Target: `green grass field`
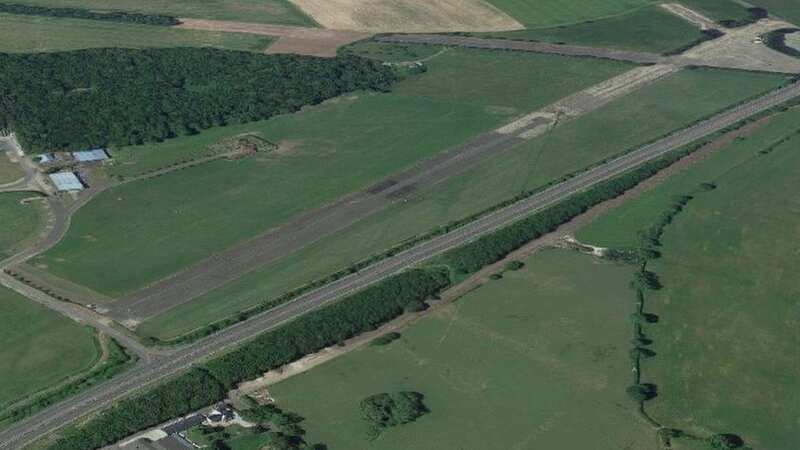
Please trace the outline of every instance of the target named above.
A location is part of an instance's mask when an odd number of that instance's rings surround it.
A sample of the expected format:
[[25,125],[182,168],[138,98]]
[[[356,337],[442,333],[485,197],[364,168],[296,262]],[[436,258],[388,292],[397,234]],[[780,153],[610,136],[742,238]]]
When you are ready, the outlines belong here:
[[273,41],[268,37],[237,33],[211,32],[179,29],[146,25],[124,24],[86,20],[0,14],[0,26],[5,36],[0,42],[0,52],[15,53],[75,50],[86,48],[114,47],[135,48],[160,47],[208,47],[261,52]]
[[66,7],[90,9],[99,11],[114,10],[133,12],[170,15],[180,17],[265,23],[304,26],[316,26],[313,21],[287,0],[123,0],[115,0],[111,2],[104,0],[24,0],[23,4],[51,7]]
[[0,342],[4,343],[0,349],[0,358],[4,362],[0,367],[0,408],[35,392],[52,386],[70,376],[86,370],[98,359],[99,353],[93,331],[59,315],[27,299],[4,287],[0,287]]
[[[776,86],[783,78],[742,72],[696,70],[680,72],[564,125],[543,136],[482,164],[461,176],[442,183],[433,191],[422,193],[404,203],[398,203],[342,232],[313,244],[296,253],[246,275],[238,280],[143,323],[138,330],[141,334],[169,339],[258,303],[325,276],[411,237],[424,233],[438,226],[473,214],[511,197],[524,190],[540,187],[550,181],[670,132],[743,99]],[[675,101],[682,98],[692,101]]]
[[746,7],[732,0],[682,0],[680,3],[718,22],[726,20],[739,20],[749,18],[750,14]]
[[510,15],[528,28],[548,27],[581,22],[588,20],[617,15],[651,4],[651,0],[573,0],[569,1],[549,0],[539,0],[535,1],[523,0],[488,0],[488,2]]
[[657,6],[645,7],[632,12],[608,18],[564,26],[505,32],[480,33],[481,36],[504,38],[516,40],[527,40],[554,43],[558,43],[661,53],[665,53],[684,47],[701,37],[700,29]]
[[[647,296],[646,311],[659,315],[659,322],[645,329],[658,356],[643,362],[644,380],[658,385],[659,396],[647,403],[648,412],[665,426],[679,428],[704,438],[713,433],[736,433],[753,449],[788,449],[800,441],[797,425],[800,409],[796,393],[800,391],[800,361],[797,357],[800,317],[800,293],[794,272],[800,261],[794,242],[800,237],[800,203],[795,193],[800,187],[796,174],[800,167],[798,109],[780,115],[753,134],[726,147],[690,169],[673,176],[652,191],[597,220],[578,235],[581,239],[606,245],[628,245],[636,240],[636,230],[653,221],[674,195],[693,193],[695,197],[667,228],[662,239],[661,258],[652,262],[649,268],[657,273],[664,288]],[[716,183],[717,189],[701,193],[696,186],[702,182]]]
[[611,213],[602,216],[580,229],[576,236],[580,241],[602,247],[623,248],[636,246],[638,242],[637,232],[648,227],[659,214],[666,209],[676,196],[684,195],[696,188],[702,183],[712,181],[744,164],[749,164],[761,148],[767,147],[793,133],[795,125],[800,119],[800,109],[794,109],[776,116],[760,128],[757,133],[739,139],[712,155],[708,159],[696,164],[689,170],[675,174],[635,201],[625,203]]
[[772,14],[780,17],[796,25],[800,25],[800,4],[795,0],[755,0],[751,3],[765,8]]
[[0,235],[0,259],[10,256],[16,252],[25,243],[36,236],[44,218],[44,212],[39,202],[35,201],[24,205],[19,202],[23,199],[36,196],[38,194],[24,193],[0,193],[0,223],[3,231]]
[[[627,319],[634,306],[627,284],[632,269],[563,250],[549,250],[533,256],[521,271],[507,273],[503,279],[489,283],[404,330],[401,338],[385,346],[366,346],[268,388],[278,406],[306,418],[307,442],[322,442],[334,449],[578,449],[615,450],[626,448],[642,450],[655,449],[653,432],[636,416],[635,405],[626,398],[625,389],[632,376],[628,356],[630,325]],[[372,394],[407,390],[423,393],[430,412],[413,423],[385,431],[378,439],[368,443],[358,404],[360,400]]]
[[0,145],[0,185],[11,183],[23,178],[24,174],[19,165],[11,162],[11,160],[7,158],[4,152],[4,148]]
[[788,449],[800,442],[800,431],[797,420],[800,415],[800,359],[796,353],[800,342],[800,288],[795,277],[800,258],[796,246],[786,244],[800,239],[800,200],[793,193],[800,189],[797,174],[800,167],[799,138],[795,137],[769,154],[755,159],[715,179],[718,188],[697,198],[668,230],[664,237],[663,258],[653,265],[665,288],[651,299],[649,310],[662,318],[657,326],[648,327],[658,356],[644,366],[645,378],[659,385],[660,395],[648,409],[671,425],[698,433],[706,431],[738,434],[753,448]]
[[[36,261],[47,265],[52,272],[106,294],[119,295],[159,279],[205,257],[284,222],[302,212],[320,206],[347,193],[364,188],[387,176],[526,111],[534,110],[568,94],[628,69],[629,64],[546,55],[523,55],[475,50],[451,50],[430,61],[428,72],[400,83],[391,94],[362,94],[343,97],[299,113],[250,124],[212,129],[197,135],[171,140],[159,145],[129,148],[129,158],[117,152],[117,167],[130,170],[164,163],[161,154],[199,150],[223,138],[255,130],[271,141],[281,143],[284,148],[273,153],[235,161],[222,160],[149,180],[130,183],[104,192],[76,214],[66,238]],[[104,270],[110,263],[117,268],[112,274]]]

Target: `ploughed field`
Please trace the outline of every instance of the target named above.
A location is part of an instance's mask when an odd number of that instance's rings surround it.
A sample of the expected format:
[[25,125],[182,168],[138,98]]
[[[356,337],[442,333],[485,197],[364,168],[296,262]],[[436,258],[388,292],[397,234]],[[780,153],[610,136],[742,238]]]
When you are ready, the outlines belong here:
[[[193,152],[203,153],[209,146],[242,133],[254,132],[279,146],[276,150],[237,160],[220,160],[147,180],[135,181],[107,190],[74,215],[69,232],[57,246],[32,262],[55,274],[114,297],[131,292],[250,237],[348,193],[368,187],[384,177],[530,110],[534,110],[573,92],[623,72],[632,66],[623,63],[551,56],[452,49],[428,61],[429,70],[397,84],[390,94],[355,93],[297,113],[250,124],[208,129],[198,135],[182,137],[154,145],[125,148],[116,151],[117,165],[110,170],[114,175],[135,174],[150,168],[162,167]],[[112,273],[104,270],[110,264],[116,268]]]
[[[784,78],[778,76],[714,70],[693,70],[679,72],[614,101],[602,108],[559,126],[550,132],[480,164],[460,175],[442,182],[432,190],[421,191],[356,224],[349,229],[323,239],[191,301],[144,322],[138,329],[141,334],[170,339],[264,301],[277,298],[283,293],[330,274],[412,237],[479,212],[528,189],[535,189],[563,176],[652,140],[739,101],[779,85]],[[687,98],[685,102],[675,98]]]

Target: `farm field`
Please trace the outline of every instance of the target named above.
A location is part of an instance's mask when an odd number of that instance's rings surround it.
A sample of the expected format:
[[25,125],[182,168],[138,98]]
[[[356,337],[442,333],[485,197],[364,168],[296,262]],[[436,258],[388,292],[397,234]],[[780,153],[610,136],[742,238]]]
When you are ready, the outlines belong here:
[[13,192],[11,193],[0,193],[0,223],[4,232],[0,235],[0,260],[10,256],[24,243],[37,235],[44,218],[44,212],[38,201],[22,205],[20,200],[38,195],[37,194],[22,192]]
[[[429,71],[398,84],[391,94],[363,94],[346,96],[296,114],[250,124],[211,129],[200,134],[171,140],[159,145],[127,148],[117,152],[118,160],[114,172],[164,165],[163,154],[185,155],[189,148],[200,152],[219,140],[246,132],[256,132],[281,147],[274,152],[234,161],[220,160],[153,179],[129,183],[104,192],[78,212],[66,237],[58,245],[33,262],[48,267],[51,272],[111,296],[119,295],[153,282],[230,245],[280,224],[306,210],[318,207],[347,193],[363,189],[382,178],[527,111],[534,110],[568,94],[625,71],[632,66],[616,62],[543,55],[525,55],[475,50],[450,50],[429,61]],[[102,270],[110,264],[118,268],[113,274]]]
[[767,9],[772,14],[780,17],[796,25],[800,25],[800,3],[793,0],[754,0],[752,3]]
[[557,43],[660,53],[665,53],[684,47],[701,37],[700,29],[658,6],[654,5],[612,17],[569,25],[549,28],[539,28],[505,32],[482,33],[481,36],[512,39]]
[[[716,189],[699,193],[666,229],[660,250],[663,255],[648,266],[658,275],[663,288],[647,295],[646,312],[658,315],[658,324],[648,325],[645,332],[654,342],[652,347],[658,355],[643,362],[643,380],[658,385],[659,396],[647,403],[647,411],[665,426],[679,429],[704,438],[713,433],[734,433],[752,448],[776,449],[791,448],[800,438],[797,427],[800,365],[796,351],[800,338],[797,331],[800,320],[799,290],[793,270],[800,262],[796,247],[784,244],[798,239],[800,203],[792,193],[798,189],[797,172],[800,162],[797,111],[776,119],[757,133],[723,150],[694,168],[671,179],[633,203],[649,205],[663,200],[666,195],[695,190],[699,180],[716,184]],[[631,213],[636,205],[611,212],[603,221],[641,222]]]
[[646,379],[658,385],[660,394],[649,407],[650,411],[672,426],[700,434],[707,431],[733,433],[742,437],[753,448],[775,449],[792,448],[800,439],[797,421],[800,414],[800,361],[797,357],[800,317],[800,288],[795,278],[800,258],[796,246],[784,245],[800,238],[800,201],[793,193],[800,187],[796,174],[800,166],[799,137],[792,139],[776,147],[766,155],[758,157],[714,179],[718,189],[698,196],[667,230],[663,240],[663,257],[651,267],[659,276],[664,288],[650,298],[648,310],[661,318],[658,325],[647,327],[658,356],[647,362],[643,368]]
[[[398,203],[358,223],[350,229],[319,241],[285,258],[245,275],[238,280],[144,322],[137,330],[140,334],[169,339],[244,309],[325,276],[398,243],[453,221],[466,217],[514,196],[524,190],[540,187],[557,178],[654,139],[741,100],[778,85],[783,78],[778,76],[711,70],[694,70],[680,72],[555,129],[549,133],[479,165],[462,175],[442,183],[433,191],[421,193],[402,203]],[[676,98],[691,98],[692,102],[676,102]],[[633,121],[640,125],[631,128]],[[646,115],[647,121],[638,121]]]
[[117,10],[150,14],[159,14],[183,17],[238,21],[304,26],[315,26],[314,22],[287,0],[205,0],[201,1],[189,0],[116,0],[111,4],[105,0],[25,0],[24,4],[48,7],[61,7],[82,8],[100,11]]
[[510,15],[523,24],[528,28],[535,28],[571,24],[621,14],[653,3],[649,0],[574,0],[567,2],[556,0],[540,0],[536,1],[520,0],[487,0],[491,4]]
[[[401,338],[385,346],[366,346],[270,387],[278,406],[303,416],[308,442],[323,442],[331,448],[414,449],[538,448],[656,449],[654,434],[636,414],[635,405],[626,398],[625,388],[630,382],[630,364],[628,354],[630,327],[627,317],[635,308],[627,285],[631,270],[625,266],[599,262],[587,256],[563,250],[548,250],[532,256],[521,271],[507,272],[502,280],[491,282],[422,319],[403,332]],[[372,442],[366,440],[366,429],[359,410],[359,401],[371,394],[412,390],[423,394],[430,413],[409,424],[386,430]]]
[[51,387],[66,378],[86,370],[99,358],[99,351],[93,331],[76,323],[29,300],[4,287],[0,287],[0,341],[3,345],[0,349],[0,357],[4,362],[0,367],[0,409],[13,402],[47,387]]
[[673,175],[637,200],[628,202],[614,210],[613,213],[601,216],[579,230],[576,236],[580,241],[601,247],[624,248],[637,246],[639,240],[637,232],[648,227],[655,217],[665,210],[676,196],[684,195],[704,182],[710,182],[743,165],[752,163],[758,156],[758,151],[798,132],[797,124],[800,119],[800,109],[796,108],[775,116],[755,133],[736,140],[712,155],[708,159],[696,164],[689,170]]
[[166,47],[209,47],[260,52],[267,48],[272,41],[269,37],[244,34],[200,31],[145,25],[125,24],[87,20],[0,14],[0,26],[4,33],[4,37],[0,42],[0,52],[15,53],[64,51],[88,48],[116,47],[131,48]]
[[718,22],[729,20],[740,20],[749,18],[750,14],[746,7],[732,0],[681,0],[680,3],[704,15],[709,18]]

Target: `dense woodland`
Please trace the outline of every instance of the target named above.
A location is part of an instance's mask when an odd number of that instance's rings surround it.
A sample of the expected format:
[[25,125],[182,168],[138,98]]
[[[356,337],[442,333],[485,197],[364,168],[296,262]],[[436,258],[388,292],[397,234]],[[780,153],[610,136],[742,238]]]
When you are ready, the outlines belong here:
[[377,62],[353,56],[345,56],[329,59],[292,55],[267,55],[204,48],[174,48],[170,49],[93,49],[70,52],[16,55],[0,54],[0,129],[8,128],[16,132],[23,146],[31,152],[79,149],[110,145],[133,145],[160,141],[215,126],[248,122],[298,110],[305,105],[316,104],[343,93],[361,89],[388,90],[395,80],[395,72]]
[[0,3],[0,13],[70,18],[142,24],[168,26],[176,25],[180,23],[178,19],[170,16],[153,14],[145,14],[119,11],[99,12],[85,9],[61,7],[57,8],[37,6],[13,3]]

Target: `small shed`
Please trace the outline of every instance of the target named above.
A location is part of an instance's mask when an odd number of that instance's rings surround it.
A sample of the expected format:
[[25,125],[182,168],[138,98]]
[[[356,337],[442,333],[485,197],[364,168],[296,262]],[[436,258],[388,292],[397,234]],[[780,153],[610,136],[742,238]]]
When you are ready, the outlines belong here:
[[72,153],[73,158],[78,162],[91,162],[104,161],[110,159],[108,152],[104,149],[96,149],[92,150],[73,152]]
[[55,161],[56,159],[55,155],[51,153],[46,153],[44,154],[40,154],[35,156],[34,158],[41,164],[45,164],[50,163]]
[[85,189],[85,187],[78,177],[74,172],[59,172],[48,175],[50,179],[58,191],[63,192],[81,191]]

